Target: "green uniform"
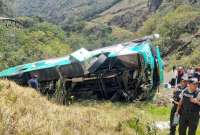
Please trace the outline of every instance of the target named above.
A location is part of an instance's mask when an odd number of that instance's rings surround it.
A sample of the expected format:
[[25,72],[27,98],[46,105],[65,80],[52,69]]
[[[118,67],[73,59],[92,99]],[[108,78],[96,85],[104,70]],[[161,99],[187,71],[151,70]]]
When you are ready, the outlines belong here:
[[186,135],[187,127],[188,129],[188,135],[194,135],[196,134],[196,130],[198,126],[199,120],[199,116],[200,106],[191,102],[190,99],[191,98],[198,98],[196,99],[200,101],[200,92],[198,90],[194,92],[190,92],[187,88],[187,90],[183,91],[181,95],[183,105],[182,105],[180,118],[179,125],[179,135]]

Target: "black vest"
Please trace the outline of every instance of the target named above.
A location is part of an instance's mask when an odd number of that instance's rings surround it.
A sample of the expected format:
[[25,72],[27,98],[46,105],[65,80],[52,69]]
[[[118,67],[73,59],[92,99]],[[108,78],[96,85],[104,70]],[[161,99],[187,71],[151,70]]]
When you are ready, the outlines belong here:
[[190,103],[190,98],[196,98],[198,96],[199,92],[200,91],[198,91],[191,93],[187,90],[186,89],[183,93],[183,106],[182,110],[184,113],[199,112],[200,110],[200,106],[191,102]]
[[177,90],[173,95],[173,99],[178,102],[180,101],[180,95],[182,92],[183,91],[187,88],[185,87],[178,87]]

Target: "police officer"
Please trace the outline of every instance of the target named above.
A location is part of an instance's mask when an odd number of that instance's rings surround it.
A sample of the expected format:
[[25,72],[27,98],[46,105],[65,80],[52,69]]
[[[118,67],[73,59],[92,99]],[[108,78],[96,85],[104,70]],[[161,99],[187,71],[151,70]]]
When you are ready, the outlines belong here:
[[181,100],[180,100],[177,111],[178,112],[175,112],[180,114],[179,127],[179,135],[186,135],[187,127],[188,129],[188,135],[194,135],[196,134],[196,130],[198,126],[199,120],[200,102],[200,92],[199,92],[197,87],[198,83],[198,79],[196,78],[191,78],[190,80],[189,78],[188,84],[189,84],[186,90],[183,91],[180,95]]
[[180,95],[182,91],[186,89],[187,85],[188,78],[187,76],[183,76],[180,83],[177,87],[173,93],[173,99],[172,101],[173,105],[171,110],[170,119],[170,135],[175,135],[176,131],[176,125],[173,124],[174,117],[177,110],[177,107],[180,100]]

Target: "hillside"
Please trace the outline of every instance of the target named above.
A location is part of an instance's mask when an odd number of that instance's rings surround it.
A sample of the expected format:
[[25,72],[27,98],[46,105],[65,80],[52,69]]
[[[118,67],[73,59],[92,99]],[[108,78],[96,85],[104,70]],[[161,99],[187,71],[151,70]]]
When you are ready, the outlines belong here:
[[[160,46],[162,55],[168,62],[170,66],[174,63],[181,65],[198,65],[199,51],[199,37],[191,38],[200,31],[200,9],[199,11],[200,2],[196,0],[178,0],[174,1],[168,0],[111,0],[104,0],[100,1],[94,0],[85,0],[81,1],[75,0],[60,0],[56,1],[50,0],[11,0],[13,1],[0,0],[0,10],[2,16],[13,16],[22,21],[25,26],[25,30],[20,29],[19,31],[30,36],[29,39],[35,43],[38,41],[43,44],[43,52],[36,56],[25,51],[22,55],[26,56],[30,56],[30,60],[20,60],[16,62],[11,58],[11,61],[6,65],[0,68],[2,69],[6,67],[21,64],[35,60],[45,59],[51,57],[61,56],[65,53],[55,53],[51,52],[52,44],[54,42],[49,42],[51,39],[41,35],[44,30],[39,30],[42,28],[35,26],[42,22],[52,23],[46,27],[51,27],[52,24],[55,29],[62,33],[62,40],[61,38],[57,40],[56,45],[61,44],[65,44],[68,48],[65,54],[82,47],[89,49],[97,48],[131,40],[135,38],[155,33],[159,33],[161,35],[161,39],[154,44]],[[14,48],[20,48],[26,44],[32,46],[31,43],[27,43],[28,40],[24,40],[23,36],[17,36],[16,41],[24,41],[10,46]],[[31,30],[38,31],[34,33],[37,38],[31,38],[34,36],[25,31],[33,31]],[[50,54],[49,57],[42,55],[44,54],[44,50]],[[4,39],[5,45],[11,42]],[[47,33],[49,28],[45,28]],[[0,56],[1,61],[5,61]],[[52,36],[47,34],[46,36],[50,37]],[[22,17],[20,16],[30,16],[28,17]],[[10,55],[4,57],[12,57]],[[44,44],[48,45],[45,48]]]
[[[149,2],[149,6],[147,6],[147,4],[149,0],[100,0],[102,1],[96,0],[57,0],[58,1],[50,0],[12,0],[12,2],[8,2],[4,0],[1,0],[5,7],[5,5],[7,5],[12,12],[14,17],[19,16],[37,16],[47,20],[53,22],[61,24],[70,22],[73,19],[77,19],[90,20],[101,17],[105,18],[106,17],[110,16],[111,22],[113,24],[130,25],[133,27],[134,24],[137,25],[146,19],[149,14],[151,14],[148,9],[153,8],[155,8],[152,10],[156,10],[159,6],[161,2],[157,5],[156,6],[154,1],[158,1],[160,0],[154,0]],[[125,24],[121,24],[119,21],[120,17],[120,16],[124,16],[122,21],[125,21],[127,17],[128,17],[130,21]],[[112,14],[112,18],[111,16],[110,14]],[[141,19],[136,19],[139,18]]]
[[0,16],[8,16],[6,17],[11,16],[13,16],[13,9],[12,11],[13,7],[13,4],[14,0],[8,0],[10,1],[4,0],[0,0]]
[[71,48],[64,39],[65,38],[65,34],[60,27],[57,26],[46,22],[40,22],[42,23],[37,23],[37,25],[35,25],[26,29],[22,29],[18,27],[13,26],[9,26],[3,23],[0,23],[0,44],[1,42],[0,51],[0,59],[1,63],[0,66],[0,70],[7,68],[10,66],[17,65],[24,63],[28,63],[29,62],[46,58],[50,58],[54,57],[63,56],[70,52],[71,52]]
[[[93,101],[75,102],[68,106],[64,106],[56,104],[53,99],[50,101],[46,99],[46,97],[41,96],[38,92],[30,88],[21,87],[12,82],[5,80],[0,80],[0,135],[67,135],[95,135],[109,135],[113,134],[124,135],[167,135],[168,131],[162,123],[166,123],[169,121],[170,107],[169,100],[166,95],[171,96],[168,90],[162,89],[159,94],[156,95],[153,101],[144,102],[126,103],[113,103],[106,101]],[[200,128],[198,128],[197,134],[200,133]]]
[[102,135],[109,135],[113,134],[126,135],[135,135],[137,131],[141,135],[152,135],[156,132],[163,135],[165,134],[154,128],[153,121],[164,121],[168,119],[169,108],[162,106],[159,107],[154,104],[150,103],[137,103],[133,104],[102,102],[89,101],[77,103],[67,106],[61,106],[49,101],[45,98],[32,89],[28,88],[24,88],[16,85],[15,83],[1,80],[0,83],[0,135],[5,135],[9,134],[18,135],[25,135],[29,134],[34,135],[74,135],[95,135],[93,134]]
[[200,30],[200,9],[196,7],[195,6],[182,4],[168,11],[167,13],[163,14],[163,11],[160,11],[153,15],[153,16],[143,23],[143,26],[139,29],[138,34],[141,35],[148,35],[154,33],[158,33],[162,36],[161,37],[158,41],[154,42],[160,47],[163,57],[168,61],[171,66],[175,63],[178,65],[183,65],[187,66],[194,65],[192,66],[199,65],[199,60],[200,40],[199,36]]
[[76,0],[56,0],[58,1],[50,0],[14,0],[10,1],[0,0],[2,7],[2,14],[12,17],[27,16],[32,17],[36,16],[51,22],[63,25],[70,23],[74,20],[77,21],[84,20],[95,23],[97,22],[116,26],[125,28],[131,31],[135,31],[141,26],[143,21],[146,20],[151,13],[149,10],[150,7],[147,6],[148,0],[110,0],[100,0],[102,1],[94,0],[80,0],[82,1]]
[[97,22],[101,22],[106,23],[110,25],[118,26],[129,30],[132,31],[137,31],[139,27],[141,27],[143,22],[149,17],[153,14],[150,10],[149,8],[151,8],[147,5],[148,1],[149,0],[136,0],[132,1],[128,0],[122,0],[110,8],[111,9],[106,10],[94,18],[93,21]]
[[91,17],[98,13],[103,11],[107,9],[116,4],[116,3],[121,0],[100,0],[102,1],[94,0],[56,0],[58,1],[52,0],[42,0],[44,1],[38,0],[16,0],[16,6],[15,4],[16,10],[16,15],[19,16],[38,16],[55,22],[70,21],[70,18],[74,18],[79,17],[83,19],[86,19]]
[[0,22],[0,40],[1,44],[0,49],[0,71],[11,66],[27,63],[39,60],[64,56],[82,47],[89,49],[93,49],[118,43],[131,40],[133,33],[119,27],[115,27],[111,28],[109,26],[101,24],[95,24],[83,21],[77,22],[75,21],[70,24],[63,26],[56,25],[40,19],[36,17],[31,18],[27,17],[18,17],[17,19],[23,24],[23,28],[7,24],[6,22]]
[[[89,50],[107,46],[122,42],[129,41],[135,38],[157,33],[162,37],[158,40],[153,42],[156,46],[159,46],[164,60],[167,61],[167,68],[171,68],[174,64],[188,66],[195,66],[199,65],[200,57],[200,0],[0,0],[0,16],[14,17],[24,25],[19,27],[9,22],[0,22],[0,71],[9,67],[39,60],[63,56],[83,47]],[[163,99],[169,100],[165,98],[171,97],[168,90],[161,90],[161,94],[156,95],[154,101],[139,103],[117,103],[94,101],[76,102],[68,106],[63,106],[56,104],[52,98],[51,102],[32,89],[21,87],[12,82],[5,80],[0,80],[0,135],[42,135],[46,134],[51,135],[95,135],[93,134],[102,135],[136,135],[136,131],[140,135],[154,135],[155,131],[159,135],[163,135],[168,134],[166,130],[161,131],[155,127],[155,123],[162,121],[167,122],[169,119],[170,107],[168,102],[163,104]],[[197,134],[200,133],[200,127]]]

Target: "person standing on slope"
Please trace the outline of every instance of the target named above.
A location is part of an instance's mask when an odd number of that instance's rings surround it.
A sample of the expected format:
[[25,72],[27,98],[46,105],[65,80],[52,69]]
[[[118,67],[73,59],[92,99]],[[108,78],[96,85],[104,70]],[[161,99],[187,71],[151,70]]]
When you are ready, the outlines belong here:
[[178,72],[177,71],[176,66],[173,66],[172,73],[172,78],[170,82],[169,82],[172,87],[175,88],[177,83]]
[[177,110],[177,107],[180,100],[180,95],[182,92],[183,91],[187,88],[187,84],[188,78],[187,76],[183,76],[180,83],[174,91],[173,94],[173,102],[172,100],[173,105],[171,109],[170,118],[170,135],[175,135],[176,131],[176,126],[178,125],[174,125],[173,120],[174,122],[174,117]]
[[33,88],[37,90],[38,90],[39,86],[38,79],[38,75],[32,75],[31,79],[27,82],[29,87]]
[[179,127],[179,135],[186,135],[187,127],[188,129],[188,135],[196,135],[196,131],[198,126],[199,121],[200,105],[200,92],[197,87],[198,87],[198,79],[196,78],[191,78],[190,80],[189,78],[188,84],[189,84],[187,88],[180,94],[180,100],[176,114],[178,113],[180,114]]

